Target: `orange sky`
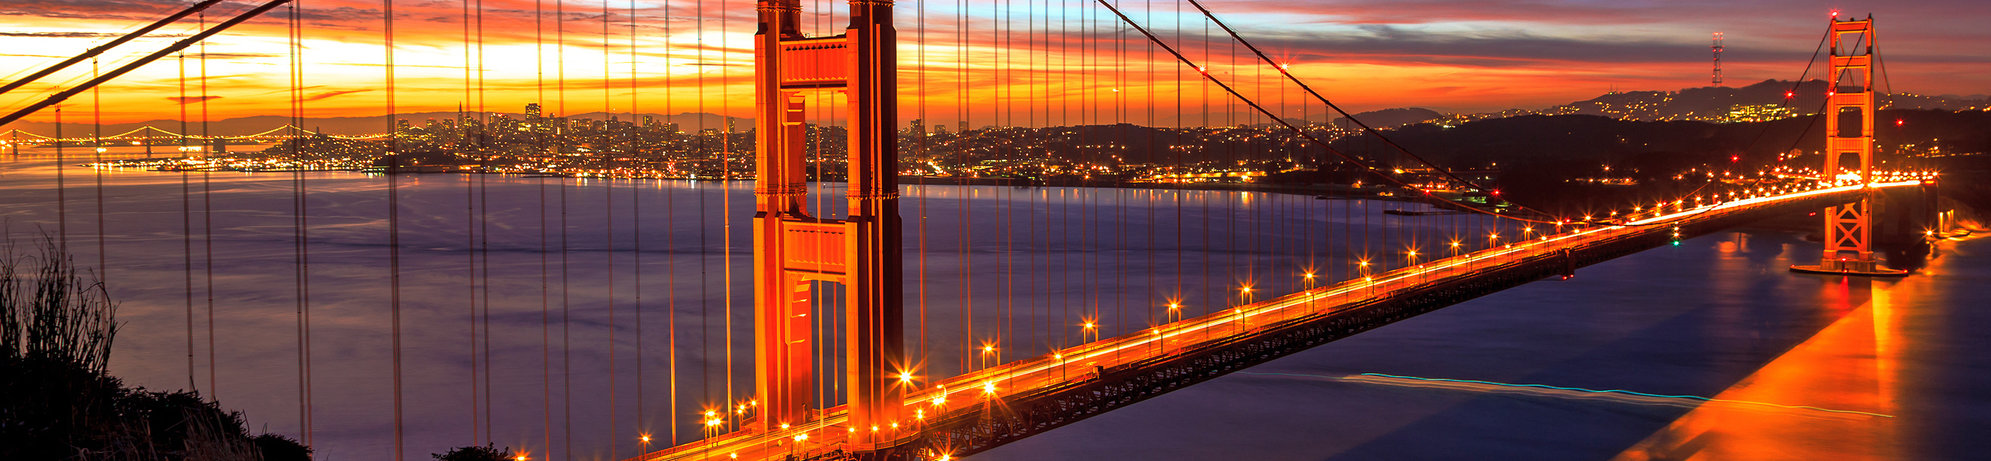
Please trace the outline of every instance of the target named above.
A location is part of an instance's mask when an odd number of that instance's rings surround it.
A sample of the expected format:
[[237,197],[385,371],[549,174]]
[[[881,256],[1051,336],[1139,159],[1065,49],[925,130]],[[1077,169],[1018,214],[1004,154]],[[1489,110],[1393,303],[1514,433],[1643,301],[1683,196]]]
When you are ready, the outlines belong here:
[[[1897,91],[1930,94],[1991,93],[1991,35],[1972,22],[1991,16],[1986,2],[1951,0],[1903,4],[1875,2],[1579,2],[1424,0],[1391,2],[1212,0],[1204,4],[1340,105],[1353,111],[1418,105],[1452,113],[1547,107],[1617,90],[1667,90],[1708,85],[1710,32],[1723,30],[1729,42],[1724,64],[1728,85],[1797,78],[1819,37],[1829,8],[1876,13],[1890,83]],[[481,35],[471,0],[471,43],[466,47],[463,1],[395,2],[395,96],[401,112],[454,110],[458,104],[511,112],[540,99],[554,112],[612,111],[750,113],[752,6],[751,1],[635,1],[633,49],[629,0],[608,1],[607,48],[603,48],[603,2],[484,0]],[[960,2],[899,2],[901,115],[953,125],[965,106],[971,125],[1070,123],[1201,124],[1243,120],[1213,114],[1247,110],[1124,27],[1095,2],[1072,0],[985,2],[968,0],[964,33]],[[381,2],[303,0],[304,92],[309,117],[376,115],[386,110]],[[149,22],[191,2],[160,0],[11,0],[1,8],[0,68],[17,77]],[[289,105],[284,8],[207,41],[207,109],[211,118],[285,114]],[[1302,105],[1299,94],[1212,28],[1185,2],[1122,2],[1122,9],[1218,76],[1286,116],[1321,119],[1319,104]],[[102,87],[102,119],[108,123],[179,118],[180,61],[168,57]],[[106,71],[197,29],[192,18],[104,55]],[[15,109],[91,74],[85,64],[0,98],[0,105]],[[844,20],[841,3],[804,1],[804,10],[839,12],[803,21],[808,31],[829,33]],[[201,96],[198,50],[189,50],[185,90],[190,101]],[[210,25],[251,5],[233,0],[210,10]],[[90,93],[65,105],[65,117],[90,117]],[[480,62],[475,43],[482,37],[482,75],[464,69]],[[200,104],[189,104],[190,118],[199,118]],[[827,109],[829,94],[810,103]],[[46,110],[28,120],[52,121]]]

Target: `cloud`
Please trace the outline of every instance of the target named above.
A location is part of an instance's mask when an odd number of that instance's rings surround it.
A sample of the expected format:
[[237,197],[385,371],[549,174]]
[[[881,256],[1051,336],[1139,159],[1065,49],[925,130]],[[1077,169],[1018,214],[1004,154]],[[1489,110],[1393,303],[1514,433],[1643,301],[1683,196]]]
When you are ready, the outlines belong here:
[[242,53],[220,52],[209,52],[204,54],[197,53],[188,55],[188,58],[194,58],[221,59],[225,60],[230,59],[263,59],[282,58],[286,55],[281,55],[269,53]]
[[8,0],[4,5],[0,5],[0,16],[35,16],[53,18],[84,19],[158,19],[188,7],[187,3],[174,0]]
[[302,100],[306,101],[316,101],[343,95],[371,91],[371,89],[356,89],[352,90],[341,90],[321,92],[307,96]]
[[1677,18],[1681,10],[1694,8],[1690,5],[1638,1],[1604,2],[1550,2],[1535,0],[1404,0],[1385,2],[1339,0],[1296,2],[1286,1],[1253,0],[1241,2],[1231,2],[1209,7],[1220,15],[1247,13],[1284,15],[1303,22],[1353,25],[1376,24],[1425,24],[1459,22],[1518,22],[1544,24],[1629,24],[1662,22]]
[[1543,35],[1521,30],[1493,30],[1466,32],[1432,32],[1417,28],[1378,24],[1357,25],[1358,33],[1299,32],[1253,39],[1261,48],[1301,54],[1325,61],[1384,63],[1412,63],[1489,68],[1502,68],[1550,64],[1576,66],[1608,64],[1706,61],[1706,45],[1673,43],[1633,39],[1601,40]]
[[121,34],[104,33],[96,32],[0,32],[0,37],[33,37],[56,38],[103,38],[120,36]]

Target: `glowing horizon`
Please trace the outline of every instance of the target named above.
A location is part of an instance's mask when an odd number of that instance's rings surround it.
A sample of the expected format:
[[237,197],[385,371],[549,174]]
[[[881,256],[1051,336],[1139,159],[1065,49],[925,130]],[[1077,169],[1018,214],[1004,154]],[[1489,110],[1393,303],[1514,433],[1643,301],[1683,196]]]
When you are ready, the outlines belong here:
[[[1816,6],[1644,3],[1542,5],[1528,2],[1432,0],[1388,5],[1333,1],[1296,4],[1243,0],[1204,4],[1318,90],[1351,112],[1412,106],[1459,113],[1545,108],[1618,90],[1674,90],[1708,85],[1708,32],[1725,31],[1724,74],[1737,87],[1767,79],[1796,79],[1825,21]],[[480,35],[473,3],[395,4],[395,90],[398,113],[472,110],[516,112],[529,102],[542,102],[548,113],[624,112],[750,116],[753,6],[744,0],[567,3],[485,0]],[[971,126],[1125,123],[1172,126],[1241,123],[1248,110],[1087,0],[1019,4],[899,2],[901,122],[920,118],[952,127],[965,114]],[[307,0],[303,8],[303,104],[306,117],[378,116],[386,112],[380,2]],[[1990,7],[1959,2],[1954,5],[1888,5],[1877,20],[1897,91],[1934,94],[1979,92],[1991,84],[1991,52],[1959,45],[1986,34],[1962,19]],[[0,34],[0,62],[17,78],[186,6],[174,1],[25,0],[0,9],[0,22],[16,32]],[[207,41],[205,120],[289,113],[286,6]],[[1229,39],[1184,3],[1122,6],[1135,19],[1223,79],[1284,116],[1323,120],[1321,105],[1309,102]],[[105,124],[177,118],[184,100],[189,119],[202,119],[199,47],[186,52],[186,97],[181,99],[178,57],[165,58],[101,87]],[[197,30],[192,18],[105,54],[101,68],[108,70]],[[62,86],[90,78],[88,62],[0,98],[0,105],[16,109]],[[844,14],[839,2],[804,2],[804,31],[813,35],[839,34]],[[65,102],[65,124],[92,119],[91,92]],[[830,94],[811,94],[813,120],[840,120]],[[252,6],[230,1],[210,9],[210,25]],[[24,120],[52,123],[54,112],[45,110]],[[478,64],[478,41],[482,41],[482,74],[465,70]],[[1677,15],[1688,9],[1722,14]],[[471,17],[466,44],[465,6]]]

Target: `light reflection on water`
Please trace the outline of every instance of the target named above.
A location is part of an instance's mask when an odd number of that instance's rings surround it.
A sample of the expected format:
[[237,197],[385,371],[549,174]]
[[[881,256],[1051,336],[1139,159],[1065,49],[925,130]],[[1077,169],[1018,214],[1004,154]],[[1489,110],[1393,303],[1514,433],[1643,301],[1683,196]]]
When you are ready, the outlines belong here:
[[[1946,242],[1925,273],[1890,281],[1789,274],[1785,266],[1817,260],[1817,244],[1786,233],[1753,231],[1714,234],[1581,269],[1573,282],[1540,282],[1501,292],[1226,376],[987,452],[979,459],[1627,459],[1972,459],[1991,448],[1981,434],[1991,426],[1991,361],[1981,351],[1990,346],[1991,256],[1977,253],[1982,242]],[[1713,404],[1691,399],[1587,391],[1592,389],[1713,398]]]
[[[693,422],[704,406],[726,400],[725,313],[733,314],[733,397],[750,393],[750,252],[750,183],[570,180],[490,176],[412,175],[401,177],[405,422],[410,456],[470,443],[473,389],[470,356],[483,348],[470,340],[473,300],[486,296],[472,281],[466,232],[478,182],[489,183],[490,317],[491,363],[492,435],[498,445],[564,454],[571,439],[576,457],[633,453],[639,429],[667,442],[675,419],[680,441],[697,437]],[[1374,248],[1439,247],[1453,231],[1486,224],[1480,219],[1389,217],[1380,213],[1401,203],[1331,201],[1260,193],[1112,189],[906,186],[907,277],[926,267],[926,287],[907,286],[908,316],[927,306],[930,329],[906,342],[916,350],[926,337],[927,377],[943,378],[980,364],[964,351],[1001,335],[999,363],[1082,341],[1081,318],[1097,321],[1106,336],[1142,329],[1165,318],[1165,300],[1179,300],[1188,316],[1225,308],[1241,282],[1264,294],[1292,291],[1310,267],[1329,280],[1354,275],[1354,243],[1324,239],[1372,226]],[[296,318],[291,204],[292,174],[222,172],[185,174],[80,168],[73,149],[63,171],[68,245],[81,263],[97,261],[97,179],[104,179],[104,267],[125,328],[114,350],[112,372],[134,384],[163,389],[199,387],[271,432],[297,433]],[[327,459],[378,458],[391,447],[389,342],[384,221],[386,181],[352,172],[310,172],[308,185],[315,442]],[[15,240],[57,230],[53,159],[44,149],[0,165],[0,209]],[[208,382],[205,209],[213,208],[215,383]],[[642,231],[644,338],[639,348],[634,335],[636,232]],[[677,409],[669,409],[665,324],[676,321]],[[616,431],[608,430],[610,326],[616,333]],[[834,184],[811,190],[830,216],[840,214],[842,189]],[[643,409],[635,404],[634,354],[646,351]],[[721,217],[731,214],[733,253],[722,255]],[[733,269],[730,310],[722,264],[730,257]],[[1378,256],[1375,271],[1406,263]],[[542,237],[553,251],[542,266]],[[554,230],[542,236],[542,212]],[[608,313],[612,281],[616,313]],[[188,336],[195,339],[189,372]]]
[[[1821,419],[1718,405],[1657,405],[1246,375],[1221,378],[992,451],[985,459],[1259,459],[1546,458],[1591,459],[1695,451],[1711,457],[1780,457],[1777,445],[1815,454],[1867,454],[1879,458],[1943,458],[1977,448],[1957,431],[1987,427],[1982,389],[1987,314],[1963,307],[1991,305],[1989,257],[1968,254],[1975,242],[1958,243],[1923,276],[1863,285],[1789,274],[1782,268],[1816,258],[1816,245],[1779,233],[1723,233],[1585,268],[1570,282],[1538,282],[1296,355],[1252,371],[1347,376],[1368,372],[1700,396],[1897,414],[1899,420]],[[720,348],[719,313],[724,311],[718,222],[721,189],[710,183],[608,182],[622,195],[608,200],[598,180],[568,187],[571,257],[568,282],[573,408],[563,407],[560,273],[556,251],[542,291],[539,199],[559,201],[559,180],[487,177],[490,181],[494,443],[544,453],[542,397],[550,392],[553,453],[565,452],[562,414],[573,413],[575,455],[632,454],[636,427],[669,439],[661,320],[667,305],[678,314],[680,438],[689,440],[699,403],[723,400],[723,364],[706,356]],[[1320,244],[1293,240],[1299,233],[1262,220],[1270,209],[1314,213],[1313,232],[1333,233],[1386,222],[1380,205],[1346,215],[1339,201],[1215,192],[1185,192],[1185,228],[1146,225],[1172,222],[1174,192],[934,186],[908,193],[906,223],[918,226],[918,195],[927,195],[929,287],[906,298],[930,300],[933,376],[955,373],[960,338],[986,339],[997,308],[1020,307],[1008,350],[1025,351],[1078,341],[1079,316],[1097,311],[1111,330],[1135,330],[1164,315],[1146,301],[1184,294],[1192,311],[1226,303],[1232,283],[1250,278],[1269,291],[1308,265],[1349,275],[1349,247],[1321,246],[1316,259],[1252,257]],[[390,431],[382,218],[385,181],[351,173],[310,173],[312,301],[317,440],[323,459],[376,459],[388,453]],[[288,174],[214,173],[216,310],[219,394],[225,406],[246,411],[253,427],[282,433],[296,432],[295,335]],[[470,357],[463,176],[402,177],[404,209],[447,212],[403,215],[409,457],[471,441]],[[204,338],[206,295],[198,277],[190,301],[183,268],[182,207],[201,211],[202,174],[186,176],[193,200],[182,202],[182,175],[135,171],[106,171],[107,259],[124,326],[111,367],[130,383],[168,389],[187,387],[186,306],[194,305],[197,335]],[[615,403],[626,438],[608,434],[606,252],[601,206],[629,207],[642,193],[647,408],[636,409],[626,361]],[[16,240],[53,221],[50,160],[33,157],[0,166],[0,207]],[[81,262],[95,261],[94,172],[67,169],[71,244]],[[634,305],[631,239],[615,244],[618,362],[637,350],[627,316]],[[745,184],[731,185],[735,268],[745,267],[751,199]],[[975,286],[950,283],[963,277],[959,228],[969,228]],[[1443,245],[1446,232],[1427,225],[1414,231],[1426,249]],[[971,335],[960,334],[960,300],[975,304]],[[1412,231],[1399,228],[1372,244],[1403,247]],[[206,389],[205,341],[196,349],[196,384]],[[749,326],[747,300],[735,296],[735,327]],[[822,203],[835,212],[841,190],[829,188]],[[743,273],[732,278],[739,295],[752,283]],[[1869,444],[1866,450],[1831,450],[1840,442]],[[552,343],[551,362],[540,361],[542,339]]]

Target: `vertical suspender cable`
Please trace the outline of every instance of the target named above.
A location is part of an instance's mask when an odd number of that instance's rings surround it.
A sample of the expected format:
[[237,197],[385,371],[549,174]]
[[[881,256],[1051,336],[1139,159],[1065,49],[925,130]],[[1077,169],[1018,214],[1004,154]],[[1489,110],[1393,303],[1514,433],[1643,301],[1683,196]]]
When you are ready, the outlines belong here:
[[[642,311],[642,271],[643,267],[642,254],[641,215],[640,199],[643,192],[643,185],[649,182],[650,178],[642,178],[637,182],[632,183],[630,205],[632,215],[630,221],[633,255],[635,335],[636,411],[639,419],[649,414],[645,406],[643,361],[644,357]],[[629,68],[628,81],[630,93],[631,130],[625,134],[626,153],[639,161],[646,161],[639,147],[643,132],[650,128],[641,122],[639,110],[636,35],[637,17],[635,0],[629,0],[627,12]],[[647,449],[648,431],[645,424],[639,422],[640,435],[646,444],[640,448]]]
[[[205,253],[203,260],[205,276],[205,287],[204,292],[207,311],[207,326],[209,365],[209,387],[207,391],[211,401],[218,399],[216,372],[218,366],[215,357],[214,297],[212,219],[211,168],[204,168],[201,175],[202,183],[203,248]],[[199,45],[200,64],[199,68],[201,136],[208,141],[209,148],[220,149],[222,144],[210,131],[211,118],[209,114],[208,101],[210,97],[208,91],[207,54],[205,50],[207,42],[203,40]],[[207,149],[203,149],[202,158],[211,162],[212,155]],[[204,13],[200,19],[204,25]]]
[[481,273],[479,284],[483,308],[482,326],[484,333],[482,338],[483,378],[485,391],[483,395],[484,439],[488,444],[492,441],[493,401],[491,340],[492,332],[490,323],[491,307],[489,240],[488,153],[485,144],[488,138],[489,122],[485,89],[484,38],[483,25],[484,13],[483,0],[476,0],[476,88],[477,126],[473,146],[483,169],[476,178],[479,197],[478,232],[479,238],[478,249]]
[[[649,179],[644,177],[641,181],[632,183],[630,206],[632,214],[630,221],[632,241],[634,286],[635,344],[636,408],[639,419],[648,414],[645,407],[644,394],[642,308],[642,278],[641,215],[640,198],[643,191],[641,186]],[[638,144],[642,134],[648,127],[641,123],[638,107],[638,88],[636,41],[636,0],[629,0],[627,8],[629,68],[628,81],[630,93],[631,130],[625,134],[626,152],[631,157],[644,161]],[[642,429],[641,438],[649,438],[647,429]],[[639,423],[639,429],[648,425]]]
[[[917,351],[912,361],[915,370],[928,365],[927,323],[926,257],[927,245],[926,224],[927,220],[926,199],[929,192],[928,181],[922,181],[916,197],[918,218],[917,227],[918,265],[917,270],[918,334]],[[925,25],[926,0],[916,0],[916,21],[917,64],[916,85],[918,92],[917,114],[922,123],[916,136],[916,158],[925,161],[929,161],[927,124],[933,123],[927,117],[927,106],[929,94],[925,79],[928,68],[926,57]]]
[[[187,351],[188,388],[197,391],[198,387],[195,383],[195,366],[194,319],[193,306],[194,300],[192,262],[192,210],[191,177],[189,172],[182,170],[180,176],[182,188],[183,266]],[[181,156],[191,156],[187,151],[187,135],[190,131],[188,122],[185,71],[186,66],[184,52],[180,52],[179,61],[179,96],[178,100],[181,125]],[[58,104],[56,108],[57,128],[57,159],[58,209],[60,213],[62,168],[60,135],[61,129],[61,108]]]
[[[536,179],[539,198],[540,258],[542,313],[542,443],[547,457],[551,456],[550,310],[550,274],[547,193],[545,176]],[[535,0],[534,20],[535,24],[535,105],[541,109],[541,115],[533,117],[531,123],[536,150],[542,153],[546,152],[545,132],[547,128],[543,111],[545,99],[544,64],[544,0]]]
[[[958,334],[960,339],[960,371],[965,374],[970,369],[972,352],[972,267],[970,207],[973,190],[967,174],[957,174],[960,182],[958,211],[960,215],[959,226],[960,259],[963,273],[963,281],[960,285],[961,329]],[[957,109],[959,113],[958,132],[957,137],[964,140],[969,139],[970,114],[968,104],[972,97],[972,88],[968,79],[969,58],[967,40],[971,28],[967,11],[968,0],[959,0],[957,7],[958,14],[957,55],[961,60],[957,68],[959,72],[957,80],[960,87],[957,92]],[[964,150],[961,154],[964,166],[972,163],[972,152]]]
[[[475,250],[476,232],[476,205],[475,182],[466,175],[464,179],[466,257],[466,282],[469,313],[468,317],[470,353],[468,357],[469,365],[470,429],[472,446],[479,446],[482,433],[479,429],[481,422],[479,404],[479,373],[480,369],[478,341],[477,306],[478,299],[477,268],[478,254]],[[473,65],[470,32],[471,24],[469,16],[470,0],[461,0],[463,57],[463,79],[464,102],[472,101],[472,72]],[[468,146],[469,132],[460,102],[456,120],[457,152],[459,157],[468,160],[472,154]]]
[[[677,186],[664,187],[665,216],[663,220],[665,232],[666,257],[667,373],[668,384],[667,401],[667,418],[669,424],[672,446],[679,444],[677,425],[680,415],[677,409],[678,397],[676,334],[675,283],[675,256],[678,245],[675,239],[674,192]],[[662,80],[665,95],[670,94],[671,64],[671,53],[669,48],[672,20],[670,0],[664,0],[663,7],[664,39],[663,64],[664,74]],[[664,101],[666,117],[672,114],[673,98],[666,96]],[[676,141],[673,135],[679,130],[672,128],[661,134],[663,140]],[[667,120],[667,126],[676,127]],[[671,152],[660,153],[668,156]]]
[[[609,173],[603,183],[606,248],[605,255],[607,293],[608,367],[608,393],[609,409],[608,413],[610,441],[609,445],[610,459],[617,459],[618,438],[616,399],[616,356],[615,333],[617,326],[615,319],[615,278],[614,259],[615,249],[614,226],[614,205],[615,143],[612,136],[608,136],[595,148],[609,164]],[[611,69],[612,43],[610,39],[610,4],[608,0],[602,0],[602,55],[603,71],[602,84],[604,131],[611,133],[616,131],[611,103],[612,76]]]
[[[104,210],[103,169],[102,165],[105,148],[102,138],[101,103],[101,86],[93,86],[91,90],[92,94],[92,114],[93,122],[92,135],[94,156],[92,169],[95,182],[97,251],[99,264],[96,270],[100,280],[109,280],[108,272]],[[93,78],[98,72],[98,60],[94,56],[91,60]]]
[[[567,198],[568,178],[562,174],[558,184],[560,256],[562,350],[563,452],[566,459],[573,459],[571,363],[571,308],[569,283],[570,277],[568,208],[569,204]],[[561,167],[565,167],[565,150],[571,129],[566,103],[565,59],[564,22],[564,0],[555,0],[555,15],[556,97],[558,110],[554,143],[556,157],[562,162]]]
[[[730,170],[731,138],[733,124],[730,115],[723,119],[720,157],[721,163],[721,184],[722,222],[722,277],[724,342],[726,379],[726,400],[731,407],[734,398],[733,349],[732,281],[731,224],[731,174]],[[720,14],[720,31],[726,30],[728,14]],[[721,34],[720,39],[720,49],[729,49],[727,35]],[[722,101],[728,101],[729,92],[722,86],[720,93]],[[722,81],[731,75],[726,67],[721,67]],[[736,424],[741,423],[737,418],[733,418]],[[723,104],[721,110],[727,110]],[[737,417],[743,415],[733,413]]]
[[388,223],[390,290],[390,307],[392,328],[394,459],[398,461],[402,459],[404,446],[402,421],[401,368],[399,237],[398,152],[398,127],[395,103],[393,0],[383,0],[384,10],[384,48],[386,99],[386,110],[388,129],[387,171],[388,183]]
[[[711,336],[711,311],[709,291],[709,264],[705,259],[708,247],[708,211],[704,191],[708,188],[700,183],[698,227],[699,233],[698,251],[700,320],[700,353],[708,356],[701,358],[700,385],[705,397],[705,407],[708,413],[702,420],[711,420],[709,413],[714,406],[713,391],[714,387],[710,381],[712,367],[708,359],[712,349]],[[707,148],[706,141],[707,131],[705,108],[706,97],[705,76],[705,55],[704,0],[697,0],[695,12],[696,23],[697,75],[698,100],[696,112],[699,123],[698,138],[699,150]],[[712,435],[708,428],[702,435]],[[694,149],[693,156],[702,153]],[[701,167],[698,173],[704,173]],[[722,401],[718,406],[724,406]]]
[[[298,338],[299,418],[299,439],[307,448],[312,442],[311,414],[308,291],[308,261],[306,255],[305,171],[310,163],[304,163],[293,171],[292,196],[294,255],[294,285],[296,300]],[[289,91],[291,136],[290,147],[292,157],[302,159],[302,116],[303,112],[302,81],[302,24],[299,10],[302,1],[294,1],[289,5],[288,34],[290,86]]]

